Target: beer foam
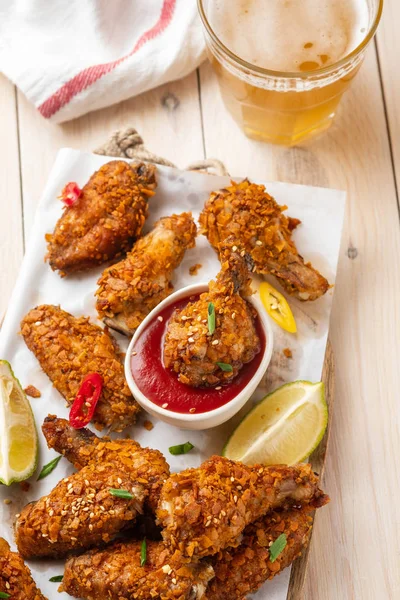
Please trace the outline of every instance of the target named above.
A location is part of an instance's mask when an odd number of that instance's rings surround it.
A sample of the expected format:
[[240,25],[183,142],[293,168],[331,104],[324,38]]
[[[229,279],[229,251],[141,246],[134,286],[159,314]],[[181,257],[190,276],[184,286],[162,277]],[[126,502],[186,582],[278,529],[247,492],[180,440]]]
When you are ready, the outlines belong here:
[[360,44],[368,31],[370,18],[367,0],[209,0],[207,10],[208,19],[213,29],[221,41],[235,54],[250,63],[267,69],[281,71],[303,71],[316,69],[336,62],[348,54]]

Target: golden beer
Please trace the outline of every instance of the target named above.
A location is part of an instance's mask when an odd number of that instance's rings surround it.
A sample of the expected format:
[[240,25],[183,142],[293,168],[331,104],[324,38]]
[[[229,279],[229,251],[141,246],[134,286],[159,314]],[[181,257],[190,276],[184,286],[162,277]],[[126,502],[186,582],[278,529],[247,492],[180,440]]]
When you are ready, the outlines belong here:
[[294,145],[326,130],[331,124],[342,96],[359,70],[368,44],[374,35],[381,15],[383,0],[198,0],[200,12],[205,28],[208,54],[218,78],[223,101],[234,118],[248,136],[259,140],[286,145]]

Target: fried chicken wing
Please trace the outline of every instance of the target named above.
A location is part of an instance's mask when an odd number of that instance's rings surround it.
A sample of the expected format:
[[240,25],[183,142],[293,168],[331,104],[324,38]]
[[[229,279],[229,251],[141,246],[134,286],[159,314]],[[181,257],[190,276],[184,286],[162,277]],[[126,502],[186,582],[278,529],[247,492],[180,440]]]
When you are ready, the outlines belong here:
[[48,257],[51,268],[59,271],[63,275],[77,271],[84,270],[103,263],[129,249],[134,241],[140,234],[147,215],[148,207],[147,202],[149,197],[153,195],[156,185],[155,166],[142,163],[130,164],[124,161],[115,160],[105,164],[95,173],[84,187],[80,196],[72,206],[65,207],[62,217],[58,220],[53,234],[46,234],[48,245]]
[[[84,550],[110,541],[122,530],[132,525],[138,513],[142,512],[146,493],[144,487],[129,470],[121,469],[114,461],[103,461],[90,464],[68,477],[61,480],[51,492],[37,501],[29,504],[23,509],[16,521],[15,534],[18,550],[24,558],[51,557],[62,557],[73,551]],[[111,494],[110,489],[119,489],[129,491],[132,498],[122,498]]]
[[[182,383],[196,387],[201,386],[213,386],[229,382],[236,376],[244,364],[250,362],[260,350],[260,342],[255,325],[256,312],[244,297],[251,295],[251,279],[245,258],[236,246],[226,242],[220,246],[221,270],[214,281],[210,282],[208,292],[203,293],[198,300],[190,302],[181,310],[175,310],[168,324],[163,349],[164,365],[178,374],[178,378]],[[215,330],[210,334],[208,319],[210,306],[215,315]],[[222,363],[231,366],[229,370],[221,368]]]
[[21,322],[21,332],[28,347],[35,355],[44,371],[49,377],[58,391],[64,396],[68,404],[72,404],[84,378],[88,373],[97,372],[103,377],[103,388],[95,411],[94,420],[98,428],[106,427],[116,431],[121,431],[135,422],[139,407],[133,397],[125,380],[121,354],[115,342],[108,332],[93,324],[85,317],[75,317],[56,306],[42,305],[30,311]]
[[202,600],[209,580],[213,577],[213,569],[209,565],[200,563],[184,564],[171,555],[162,542],[146,541],[147,553],[145,566],[141,566],[141,541],[114,544],[101,551],[94,550],[80,556],[69,559],[66,564],[63,581],[59,591],[65,591],[73,596],[90,600],[105,598],[112,600],[149,600]]
[[17,553],[11,552],[9,544],[2,538],[0,538],[0,592],[9,595],[1,597],[8,597],[12,600],[47,600],[37,587],[31,575],[30,569],[24,563],[22,559]]
[[194,247],[197,229],[190,212],[161,218],[155,225],[152,231],[139,240],[125,259],[105,270],[98,282],[99,287],[96,293],[97,297],[97,309],[100,316],[104,318],[107,325],[126,334],[131,335],[151,310],[173,291],[171,280],[174,270],[179,266],[187,249]]
[[162,485],[169,476],[169,466],[161,452],[148,448],[143,448],[136,442],[129,439],[123,440],[119,439],[99,438],[87,429],[83,428],[78,430],[71,427],[68,421],[49,414],[41,427],[49,447],[64,455],[78,470],[91,463],[107,461],[114,463],[116,468],[126,471],[130,474],[131,478],[142,484],[147,493],[146,502],[152,512],[156,511]]
[[242,246],[251,256],[254,262],[254,271],[260,274],[271,274],[275,276],[288,293],[302,300],[314,300],[325,294],[329,287],[328,281],[309,263],[305,263],[291,237],[293,229],[298,225],[299,221],[285,216],[282,211],[288,207],[279,205],[265,190],[265,186],[253,184],[245,180],[238,184],[234,182],[227,188],[212,193],[206,203],[199,219],[202,233],[206,236],[213,247],[217,249],[219,243],[230,235],[235,236],[237,244]]
[[324,498],[324,494],[318,487],[318,479],[313,473],[310,465],[297,465],[290,467],[281,465],[266,467],[260,465],[251,467],[214,455],[197,469],[190,469],[171,475],[162,488],[160,502],[157,514],[159,524],[164,528],[162,533],[164,542],[188,557],[201,557],[215,554],[226,547],[237,545],[244,529],[248,524],[264,515],[270,510],[313,502],[317,505]]
[[[300,509],[292,509],[284,511],[273,511],[245,528],[241,544],[236,548],[226,548],[213,557],[211,562],[215,572],[215,577],[210,583],[207,589],[207,600],[244,600],[248,594],[256,592],[264,582],[271,579],[280,573],[296,559],[308,545],[311,532],[313,519],[311,515],[314,507],[306,505]],[[285,534],[287,545],[275,560],[271,563],[270,556],[270,547],[281,534]]]

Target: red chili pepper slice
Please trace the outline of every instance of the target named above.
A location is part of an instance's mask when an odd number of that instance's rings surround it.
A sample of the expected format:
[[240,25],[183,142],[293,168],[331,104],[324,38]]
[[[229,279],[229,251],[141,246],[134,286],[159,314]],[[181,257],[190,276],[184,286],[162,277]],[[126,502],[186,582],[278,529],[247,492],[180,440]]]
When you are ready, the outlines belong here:
[[69,182],[63,189],[59,198],[68,206],[72,206],[82,194],[82,190],[76,182]]
[[75,399],[70,409],[69,422],[73,428],[78,429],[85,427],[89,423],[92,418],[103,387],[103,379],[101,375],[97,373],[90,373],[85,376]]

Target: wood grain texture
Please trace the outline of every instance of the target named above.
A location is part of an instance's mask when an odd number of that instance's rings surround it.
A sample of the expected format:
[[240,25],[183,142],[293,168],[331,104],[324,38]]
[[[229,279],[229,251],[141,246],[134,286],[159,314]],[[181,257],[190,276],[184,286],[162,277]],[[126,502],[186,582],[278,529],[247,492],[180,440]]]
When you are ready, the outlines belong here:
[[[329,417],[327,429],[321,442],[309,459],[315,472],[319,473],[321,481],[323,481],[323,476],[328,449],[331,429],[331,418],[333,414],[335,395],[335,376],[334,357],[330,340],[328,339],[323,369],[322,377],[325,387],[325,396],[328,407]],[[312,536],[311,534],[310,543],[299,558],[294,562],[292,566],[287,600],[299,600],[303,591],[307,572]]]
[[[223,108],[216,82],[209,65],[201,67],[201,97],[203,112],[200,116],[196,74],[133,99],[61,126],[46,123],[22,96],[18,94],[22,178],[26,234],[30,229],[34,210],[58,149],[66,145],[88,151],[100,144],[114,129],[134,126],[141,132],[148,147],[182,166],[203,156],[203,136],[207,156],[222,159],[233,174],[346,189],[349,195],[331,326],[331,339],[336,361],[336,400],[323,485],[332,498],[330,505],[320,511],[315,523],[308,570],[303,593],[297,600],[397,600],[400,596],[400,510],[397,500],[400,494],[400,481],[397,463],[400,447],[400,417],[398,406],[400,383],[399,355],[400,317],[397,307],[400,296],[400,229],[389,136],[392,141],[394,164],[399,175],[400,147],[400,75],[398,71],[400,5],[398,0],[386,0],[382,25],[378,35],[381,81],[376,54],[372,46],[363,68],[343,102],[335,126],[322,138],[302,147],[288,149],[270,146],[247,140]],[[23,246],[21,217],[18,141],[18,126],[13,85],[0,77],[0,130],[2,134],[2,157],[0,241],[1,262],[0,283],[0,315],[4,309],[17,274]]]
[[400,483],[396,465],[400,447],[400,416],[398,408],[400,373],[397,363],[400,334],[400,317],[396,308],[400,294],[400,233],[395,186],[376,54],[372,46],[364,64],[352,87],[343,100],[337,119],[326,135],[304,146],[290,149],[274,147],[246,139],[223,107],[212,71],[207,64],[201,67],[201,89],[206,153],[225,160],[229,173],[261,178],[324,186],[348,190],[348,199],[331,324],[331,340],[336,362],[337,399],[332,423],[331,441],[323,485],[333,501],[317,515],[310,553],[310,562],[304,590],[305,600],[394,600],[400,597],[400,574],[398,566],[400,509],[395,500],[400,492]]
[[400,77],[398,74],[398,59],[400,55],[400,38],[399,34],[400,14],[400,2],[397,0],[386,0],[381,23],[377,35],[377,46],[381,72],[383,93],[385,98],[389,131],[393,152],[393,158],[398,187],[400,182]]
[[134,126],[144,138],[147,148],[183,167],[190,162],[203,157],[203,145],[196,73],[192,73],[185,79],[162,86],[145,94],[99,111],[94,112],[73,121],[58,125],[47,122],[25,98],[20,92],[18,96],[20,126],[21,162],[25,218],[24,223],[26,233],[30,230],[36,206],[39,200],[57,152],[61,147],[70,147],[90,151],[102,144],[115,130]]
[[0,325],[3,319],[16,279],[23,254],[23,238],[20,176],[19,171],[18,126],[16,115],[16,105],[15,88],[5,77],[0,74],[0,130],[1,134],[0,157],[1,170],[0,185],[0,204],[1,208],[0,229],[0,255],[1,259],[0,278]]

